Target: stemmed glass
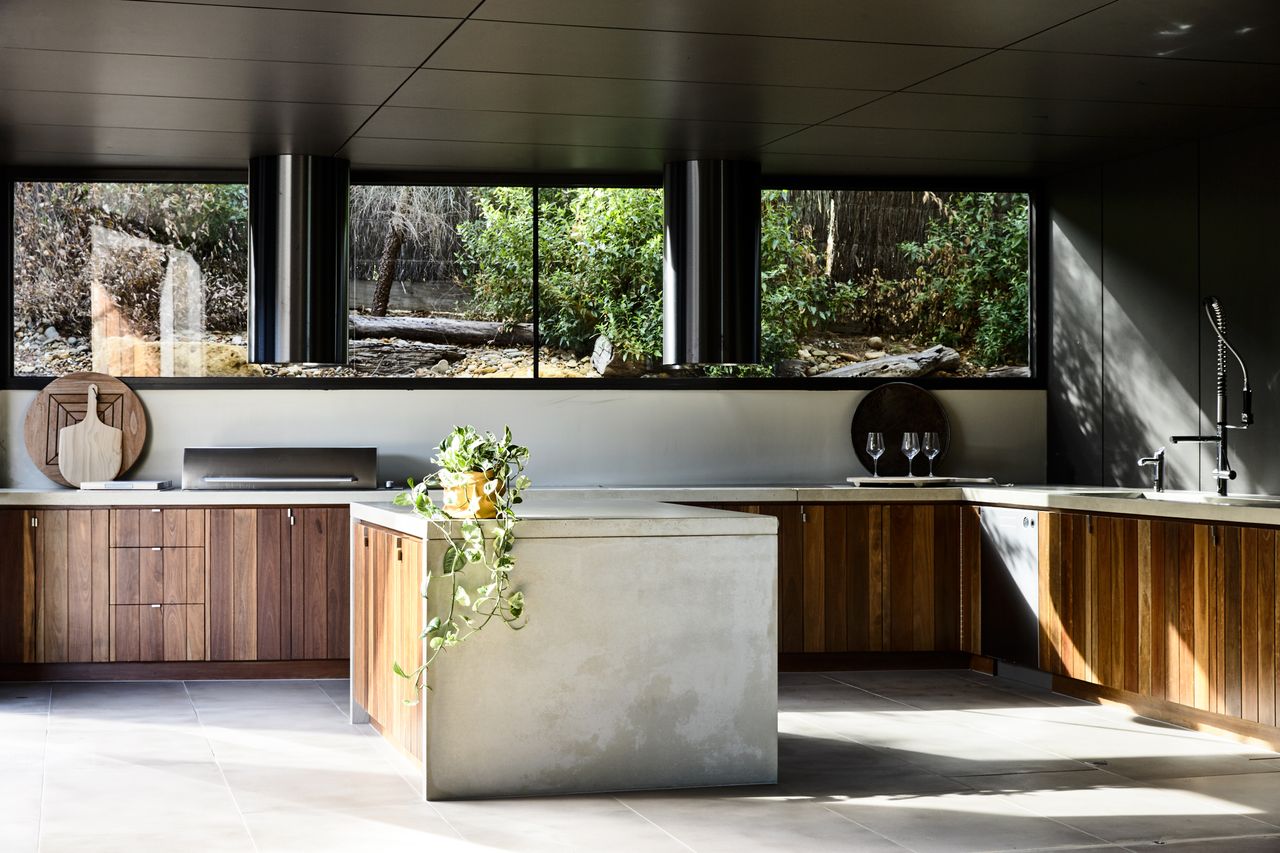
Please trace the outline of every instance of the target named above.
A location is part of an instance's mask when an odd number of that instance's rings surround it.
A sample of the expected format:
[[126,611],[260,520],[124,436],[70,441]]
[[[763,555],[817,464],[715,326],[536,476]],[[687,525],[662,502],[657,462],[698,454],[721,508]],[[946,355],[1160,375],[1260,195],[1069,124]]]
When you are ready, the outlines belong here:
[[933,467],[935,458],[939,456],[942,450],[939,432],[924,432],[922,440],[922,451],[928,460],[929,466],[929,476],[931,479],[934,475]]
[[918,433],[914,432],[903,432],[901,450],[908,460],[908,476],[914,476],[913,467],[913,461],[920,451],[920,438]]
[[871,432],[867,434],[866,443],[866,447],[867,453],[873,458],[873,477],[878,477],[878,460],[884,453],[886,448],[883,432]]

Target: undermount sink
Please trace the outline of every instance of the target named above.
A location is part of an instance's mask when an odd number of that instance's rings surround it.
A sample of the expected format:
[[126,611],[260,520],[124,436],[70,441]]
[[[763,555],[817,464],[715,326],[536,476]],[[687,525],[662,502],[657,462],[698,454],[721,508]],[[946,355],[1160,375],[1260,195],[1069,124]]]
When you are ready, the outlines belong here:
[[1186,491],[1155,492],[1118,489],[1069,489],[1062,492],[1064,496],[1076,497],[1158,501],[1208,505],[1266,508],[1280,509],[1280,497],[1257,495],[1221,496],[1213,493]]

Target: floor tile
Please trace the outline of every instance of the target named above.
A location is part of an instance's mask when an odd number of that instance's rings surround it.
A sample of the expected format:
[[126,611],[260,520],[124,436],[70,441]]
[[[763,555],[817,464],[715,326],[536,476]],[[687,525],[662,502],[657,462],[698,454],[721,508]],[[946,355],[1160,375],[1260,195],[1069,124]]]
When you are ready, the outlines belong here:
[[826,806],[831,810],[917,853],[963,853],[967,851],[1021,850],[1038,848],[1097,844],[1104,840],[1053,820],[1038,816],[1021,808],[1006,795],[969,792],[922,796],[874,796]]
[[874,853],[881,851],[903,851],[901,847],[825,808],[823,803],[786,796],[769,796],[766,790],[755,796],[742,790],[718,789],[714,793],[689,792],[675,793],[653,792],[645,794],[619,796],[624,803],[699,853],[733,853],[752,850],[859,851]]
[[492,849],[519,851],[607,850],[612,853],[680,851],[688,853],[690,848],[612,796],[528,798],[524,799],[433,803],[439,813],[467,840]]
[[350,851],[419,850],[432,852],[478,850],[478,845],[463,841],[450,825],[426,801],[411,804],[379,806],[335,812],[324,809],[287,809],[248,813],[245,818],[256,849],[262,853],[346,853]]
[[1272,774],[1243,774],[1231,776],[1222,775],[1187,778],[1161,779],[1158,784],[1162,787],[1210,797],[1247,813],[1260,820],[1280,827],[1280,777]]

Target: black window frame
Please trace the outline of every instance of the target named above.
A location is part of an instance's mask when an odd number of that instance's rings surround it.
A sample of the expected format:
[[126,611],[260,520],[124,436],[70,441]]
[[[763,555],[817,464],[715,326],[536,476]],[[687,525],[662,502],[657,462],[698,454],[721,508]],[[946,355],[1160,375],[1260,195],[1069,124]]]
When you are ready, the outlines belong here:
[[[520,378],[446,377],[121,377],[134,389],[244,388],[341,390],[370,389],[437,390],[449,389],[764,390],[848,391],[873,389],[893,379],[799,377],[683,378],[549,378],[537,376],[539,301],[537,210],[540,189],[576,187],[661,187],[660,175],[622,173],[503,173],[411,172],[352,169],[352,185],[443,185],[528,187],[534,196],[534,249],[533,314],[535,334],[534,376]],[[1048,218],[1044,212],[1044,186],[1039,180],[1002,177],[941,178],[925,176],[899,177],[781,175],[764,177],[764,189],[804,190],[934,190],[1024,193],[1029,196],[1030,242],[1028,350],[1030,377],[920,377],[910,381],[931,390],[1044,390],[1047,386],[1048,348]],[[0,303],[0,322],[10,333],[8,346],[0,347],[0,390],[39,390],[56,377],[14,376],[13,327],[14,260],[13,195],[15,182],[33,181],[245,183],[249,177],[246,170],[41,168],[27,167],[4,169],[5,297]]]

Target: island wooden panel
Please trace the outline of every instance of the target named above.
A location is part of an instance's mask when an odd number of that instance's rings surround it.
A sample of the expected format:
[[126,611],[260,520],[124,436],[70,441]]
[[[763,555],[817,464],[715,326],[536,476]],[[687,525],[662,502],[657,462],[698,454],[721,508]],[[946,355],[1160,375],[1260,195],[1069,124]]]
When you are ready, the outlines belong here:
[[352,651],[352,688],[355,701],[366,710],[374,726],[398,748],[418,761],[423,761],[423,715],[420,707],[406,702],[421,700],[412,683],[394,673],[395,665],[410,673],[423,661],[423,642],[420,637],[425,611],[420,591],[423,542],[373,525],[358,524],[353,567],[355,642]]
[[204,606],[197,604],[144,604],[140,605],[115,605],[111,607],[113,624],[111,661],[124,662],[200,661],[205,659],[205,627]]
[[1129,695],[1187,707],[1213,715],[1274,727],[1278,721],[1280,613],[1276,600],[1280,568],[1276,529],[1063,513],[1041,513],[1040,666],[1048,672]]
[[898,504],[826,503],[818,504],[715,504],[717,508],[771,515],[779,519],[779,651],[784,654],[834,655],[869,652],[972,652],[978,648],[977,613],[977,521],[970,508],[955,504]]

